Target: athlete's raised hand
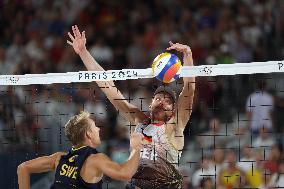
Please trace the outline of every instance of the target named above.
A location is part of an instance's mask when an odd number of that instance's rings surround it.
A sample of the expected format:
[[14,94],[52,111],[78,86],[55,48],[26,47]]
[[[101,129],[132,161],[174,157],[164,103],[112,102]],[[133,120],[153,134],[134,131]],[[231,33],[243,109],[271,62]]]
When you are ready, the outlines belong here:
[[166,49],[169,50],[175,50],[179,52],[191,54],[191,50],[189,46],[178,43],[173,43],[171,40],[169,43],[170,45],[171,46]]
[[86,42],[85,31],[81,32],[83,33],[80,32],[78,27],[77,26],[77,25],[73,26],[72,27],[73,36],[69,31],[68,33],[70,40],[71,41],[67,40],[67,43],[72,46],[75,52],[80,55],[80,53],[82,53],[85,49],[86,51]]
[[189,46],[188,45],[184,45],[179,43],[174,43],[171,41],[169,42],[170,46],[165,50],[175,50],[179,52],[183,53],[184,58],[183,65],[186,66],[193,66],[193,63],[192,52]]

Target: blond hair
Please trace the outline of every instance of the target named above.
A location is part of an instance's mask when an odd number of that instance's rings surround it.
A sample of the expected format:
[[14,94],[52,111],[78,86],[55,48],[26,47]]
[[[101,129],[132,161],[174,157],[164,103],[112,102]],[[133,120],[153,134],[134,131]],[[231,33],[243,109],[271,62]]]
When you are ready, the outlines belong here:
[[73,146],[79,146],[83,145],[85,137],[85,133],[89,130],[90,130],[90,126],[89,117],[90,116],[89,112],[85,111],[81,111],[80,113],[70,118],[70,119],[65,125],[65,133],[68,139],[69,139]]

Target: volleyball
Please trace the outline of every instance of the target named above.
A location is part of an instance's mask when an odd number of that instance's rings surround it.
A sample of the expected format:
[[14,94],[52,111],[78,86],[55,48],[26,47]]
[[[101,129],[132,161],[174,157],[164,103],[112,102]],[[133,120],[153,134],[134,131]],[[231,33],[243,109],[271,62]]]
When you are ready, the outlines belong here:
[[156,78],[164,83],[169,83],[175,81],[177,78],[178,80],[179,75],[178,73],[181,67],[182,67],[181,62],[177,56],[173,54],[166,52],[165,53],[159,54],[154,60],[152,66],[152,71],[154,75]]

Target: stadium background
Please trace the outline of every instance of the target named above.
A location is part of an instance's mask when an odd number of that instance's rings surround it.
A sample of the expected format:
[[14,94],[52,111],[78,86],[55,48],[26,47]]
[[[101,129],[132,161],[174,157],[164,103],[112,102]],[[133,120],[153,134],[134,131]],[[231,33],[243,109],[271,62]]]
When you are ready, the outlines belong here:
[[[283,16],[284,6],[282,0],[169,0],[121,1],[61,0],[57,1],[43,0],[0,0],[0,74],[24,74],[61,72],[85,70],[81,61],[70,46],[66,44],[67,34],[73,24],[77,24],[81,29],[86,31],[88,49],[95,58],[105,69],[144,68],[150,67],[152,59],[168,46],[168,41],[178,42],[187,44],[192,48],[195,65],[214,64],[231,64],[235,62],[244,62],[278,60],[284,60],[284,20]],[[185,132],[186,146],[182,156],[180,168],[184,175],[184,188],[198,188],[202,180],[198,173],[200,167],[204,168],[210,176],[206,183],[214,189],[218,174],[211,169],[226,164],[225,158],[234,151],[237,163],[243,156],[243,148],[255,153],[251,156],[252,162],[247,162],[246,167],[250,167],[252,163],[262,162],[259,169],[264,179],[280,172],[283,157],[284,91],[284,74],[260,74],[256,75],[205,77],[197,78],[197,87],[192,116]],[[69,145],[64,135],[63,127],[70,116],[82,109],[90,111],[97,123],[102,129],[103,144],[101,150],[120,163],[128,157],[128,123],[121,119],[116,111],[94,83],[62,85],[0,86],[0,180],[1,188],[18,188],[16,170],[19,163],[37,156],[68,149]],[[248,129],[249,123],[246,113],[246,103],[249,96],[256,88],[257,83],[267,84],[267,89],[275,103],[270,107],[273,111],[273,132],[266,133],[269,143],[261,147],[255,146],[258,135],[252,135]],[[159,83],[154,79],[117,82],[118,87],[131,102],[146,112],[153,91]],[[52,174],[32,175],[32,188],[47,188],[52,180]],[[105,179],[104,188],[123,188],[124,183]],[[182,83],[178,82],[171,84],[180,92]],[[215,132],[212,131],[212,121],[213,117],[215,121]],[[223,157],[212,156],[224,153]],[[216,129],[220,125],[220,130]]]

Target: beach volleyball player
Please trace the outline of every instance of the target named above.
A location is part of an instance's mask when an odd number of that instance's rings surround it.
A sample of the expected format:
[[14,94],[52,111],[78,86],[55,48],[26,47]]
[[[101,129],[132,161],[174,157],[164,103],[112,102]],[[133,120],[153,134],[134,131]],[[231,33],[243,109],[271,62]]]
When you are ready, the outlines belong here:
[[72,149],[70,149],[68,153],[62,152],[58,152],[48,156],[43,156],[21,163],[17,169],[19,189],[30,189],[30,174],[35,173],[40,173],[52,171],[55,171],[55,179],[50,189],[102,189],[102,178],[104,174],[114,179],[128,181],[135,173],[139,165],[140,153],[142,146],[142,135],[137,133],[133,133],[130,140],[131,153],[128,160],[122,164],[111,161],[109,157],[102,153],[99,153],[96,149],[100,144],[101,142],[99,134],[99,129],[91,118],[88,112],[83,111],[73,117],[65,124],[65,133],[72,145]]
[[[115,86],[113,81],[96,81],[98,85],[117,110],[132,124],[136,125],[135,130],[142,133],[144,136],[143,150],[141,152],[141,157],[140,164],[136,173],[132,178],[131,182],[136,188],[147,189],[159,189],[182,188],[182,176],[177,169],[177,165],[184,145],[184,136],[183,132],[190,117],[193,102],[195,86],[195,78],[183,78],[184,85],[182,91],[177,99],[174,91],[167,87],[162,86],[157,88],[153,96],[153,99],[149,107],[150,117],[148,117],[135,106],[131,104],[126,100],[114,100],[117,99],[125,99],[119,90]],[[86,48],[86,41],[85,32],[80,32],[77,26],[73,26],[72,29],[73,34],[68,33],[71,40],[66,42],[71,45],[82,60],[84,64],[89,71],[103,71],[103,69],[90,54]],[[171,43],[167,50],[174,50],[183,53],[183,66],[193,66],[193,62],[191,49],[186,45],[175,43]]]

